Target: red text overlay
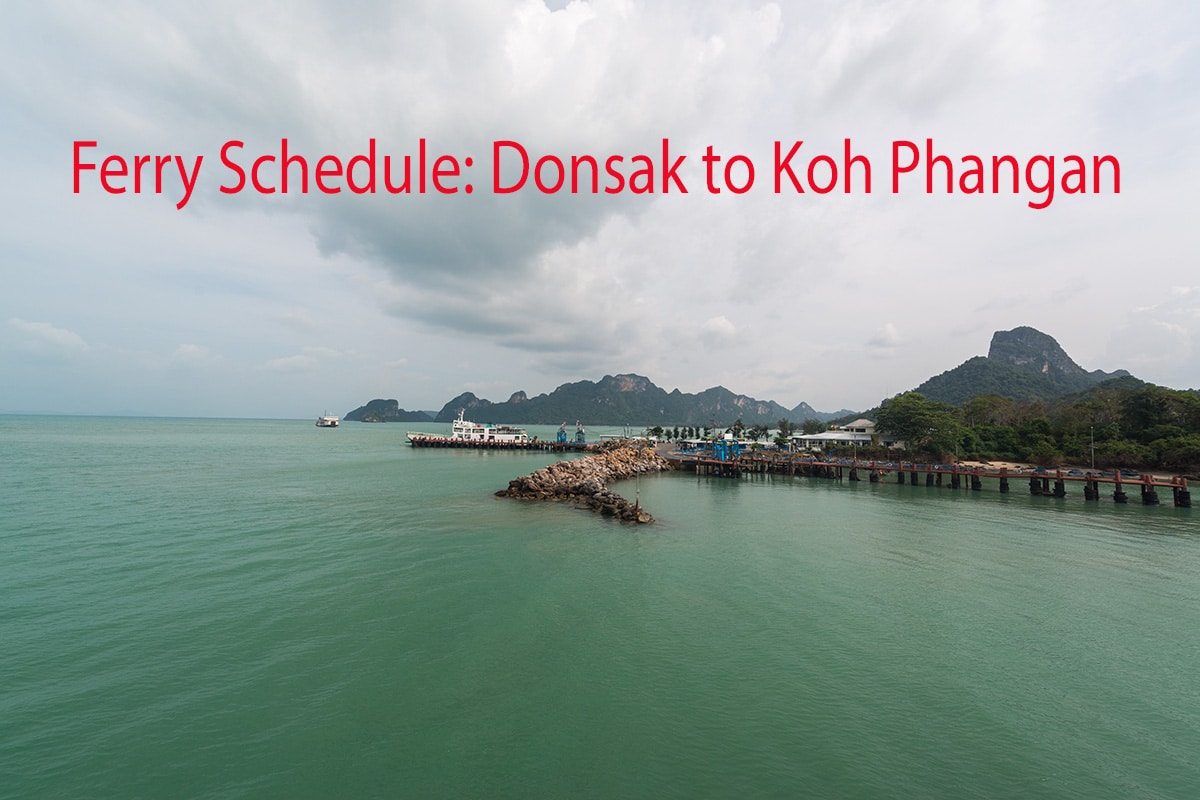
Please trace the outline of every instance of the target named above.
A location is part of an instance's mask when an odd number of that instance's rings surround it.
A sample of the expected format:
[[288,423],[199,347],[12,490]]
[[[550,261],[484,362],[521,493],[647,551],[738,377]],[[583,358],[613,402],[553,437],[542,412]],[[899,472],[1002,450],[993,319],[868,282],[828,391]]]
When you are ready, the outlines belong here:
[[342,154],[300,152],[285,138],[265,152],[250,152],[242,140],[228,139],[213,156],[166,153],[138,154],[105,153],[96,139],[73,141],[73,193],[98,189],[107,195],[167,194],[181,211],[191,201],[202,179],[221,195],[440,195],[475,194],[479,185],[489,194],[505,196],[522,193],[592,195],[744,194],[754,189],[784,195],[869,194],[873,192],[1021,196],[1032,210],[1046,209],[1062,196],[1121,193],[1121,167],[1116,155],[1046,154],[955,154],[942,151],[933,140],[894,140],[879,165],[846,138],[835,148],[814,147],[799,139],[773,141],[769,163],[758,164],[745,153],[717,153],[712,145],[695,154],[678,153],[667,138],[637,153],[540,153],[513,139],[497,139],[484,149],[484,163],[478,164],[475,157],[438,151],[422,138],[407,152],[390,152],[370,138],[358,152]]

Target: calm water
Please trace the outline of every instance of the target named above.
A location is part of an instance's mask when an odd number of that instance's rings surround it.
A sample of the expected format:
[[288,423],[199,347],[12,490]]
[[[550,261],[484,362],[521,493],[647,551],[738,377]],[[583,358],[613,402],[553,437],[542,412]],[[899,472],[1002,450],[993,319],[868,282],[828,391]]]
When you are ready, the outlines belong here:
[[782,478],[733,481],[676,474],[640,480],[641,501],[659,520],[653,527],[630,527],[562,506],[497,499],[490,494],[553,456],[411,449],[403,445],[404,425],[353,425],[321,431],[309,421],[111,419],[0,416],[0,797],[482,797],[1195,798],[1200,793],[1200,520],[1192,511],[997,494]]

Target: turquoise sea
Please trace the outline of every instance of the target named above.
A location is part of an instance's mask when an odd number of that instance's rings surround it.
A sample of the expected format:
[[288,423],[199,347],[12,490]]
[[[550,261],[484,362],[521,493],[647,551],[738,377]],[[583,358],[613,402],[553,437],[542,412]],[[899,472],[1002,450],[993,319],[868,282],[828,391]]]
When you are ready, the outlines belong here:
[[404,444],[405,425],[354,424],[322,431],[311,421],[0,416],[0,796],[7,798],[409,797],[414,798],[1200,798],[1200,518],[1191,510],[998,493],[762,476],[733,480],[675,473],[616,486],[656,515],[654,526],[629,526],[564,506],[494,498],[492,492],[553,459],[553,454],[413,450]]

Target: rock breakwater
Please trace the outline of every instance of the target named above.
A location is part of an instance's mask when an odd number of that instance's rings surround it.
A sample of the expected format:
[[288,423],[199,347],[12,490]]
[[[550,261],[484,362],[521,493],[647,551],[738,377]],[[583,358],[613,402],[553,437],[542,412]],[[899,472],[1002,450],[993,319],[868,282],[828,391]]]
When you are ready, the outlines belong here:
[[631,478],[638,474],[659,472],[672,469],[671,464],[648,447],[641,447],[626,441],[616,441],[602,446],[595,454],[578,459],[557,462],[525,476],[510,481],[507,488],[496,492],[496,496],[524,499],[566,501],[604,515],[615,517],[623,521],[646,523],[653,522],[653,517],[632,502],[608,489],[607,484],[612,481]]

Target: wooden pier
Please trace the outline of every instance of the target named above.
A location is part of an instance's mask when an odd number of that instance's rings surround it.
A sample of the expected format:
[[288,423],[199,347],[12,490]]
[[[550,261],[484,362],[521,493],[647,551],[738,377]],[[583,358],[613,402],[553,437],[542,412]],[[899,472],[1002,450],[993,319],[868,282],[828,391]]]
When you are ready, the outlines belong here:
[[1174,507],[1191,508],[1191,499],[1186,478],[1178,476],[1164,478],[1150,474],[1122,475],[1119,471],[1114,473],[1074,470],[1023,470],[914,463],[843,460],[828,461],[792,454],[762,454],[742,455],[729,459],[717,459],[705,454],[672,453],[668,457],[677,468],[719,477],[739,477],[745,474],[766,473],[855,481],[866,479],[871,482],[893,481],[898,484],[921,485],[961,490],[982,491],[984,478],[997,480],[1000,493],[1009,493],[1013,481],[1026,482],[1030,495],[1057,498],[1066,498],[1068,485],[1083,484],[1083,498],[1088,501],[1099,501],[1102,485],[1106,493],[1110,488],[1113,502],[1121,504],[1128,503],[1130,494],[1137,492],[1143,505],[1160,505],[1159,490],[1170,490]]

